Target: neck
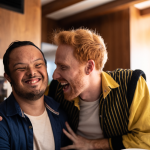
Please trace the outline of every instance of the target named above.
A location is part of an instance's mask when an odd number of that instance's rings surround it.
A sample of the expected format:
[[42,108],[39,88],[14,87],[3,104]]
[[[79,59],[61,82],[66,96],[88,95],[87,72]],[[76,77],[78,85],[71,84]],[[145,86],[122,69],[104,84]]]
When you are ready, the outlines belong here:
[[82,100],[90,102],[91,101],[97,101],[95,100],[99,99],[102,89],[102,86],[101,73],[100,73],[97,71],[89,75],[89,79],[88,84],[86,90],[79,95],[79,96]]
[[24,112],[29,115],[34,116],[38,116],[42,114],[43,114],[43,113],[45,109],[44,98],[44,94],[40,99],[36,100],[32,100],[34,101],[30,100],[24,99],[20,97],[14,92],[13,91],[14,96],[20,107],[23,111]]

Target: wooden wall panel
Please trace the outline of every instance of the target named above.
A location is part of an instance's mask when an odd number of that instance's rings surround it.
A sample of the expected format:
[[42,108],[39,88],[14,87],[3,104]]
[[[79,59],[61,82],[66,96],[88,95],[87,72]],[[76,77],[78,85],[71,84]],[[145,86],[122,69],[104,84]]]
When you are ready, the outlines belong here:
[[95,30],[103,37],[105,42],[107,46],[108,54],[108,60],[105,66],[104,70],[113,70],[117,68],[130,68],[130,45],[129,26],[129,9],[125,9],[120,11],[109,14],[81,22],[79,22],[62,27],[66,30],[73,28],[85,27],[91,29]]
[[10,43],[16,40],[28,40],[34,42],[39,48],[41,45],[41,1],[39,0],[25,0],[25,3],[24,14],[22,14],[11,11],[1,8],[0,9],[0,58],[3,58],[3,56],[6,50]]
[[48,34],[47,36],[48,28],[48,19],[46,17],[42,17],[42,30],[41,28],[42,34],[41,32],[42,36],[42,40],[41,38],[42,42],[44,42],[48,43]]
[[51,43],[52,43],[52,33],[56,30],[60,28],[55,20],[44,17],[42,17],[42,42]]

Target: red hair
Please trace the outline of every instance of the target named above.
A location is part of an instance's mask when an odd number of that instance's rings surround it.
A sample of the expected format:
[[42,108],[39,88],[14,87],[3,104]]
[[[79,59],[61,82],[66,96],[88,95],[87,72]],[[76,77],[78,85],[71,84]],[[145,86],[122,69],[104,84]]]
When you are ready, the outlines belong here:
[[87,29],[75,29],[77,30],[63,31],[59,31],[59,32],[54,34],[54,44],[58,45],[63,44],[65,44],[73,46],[75,48],[74,53],[75,58],[81,63],[86,62],[89,60],[94,60],[96,69],[102,71],[107,60],[107,53],[106,46],[105,46],[103,38],[99,35],[92,31]]

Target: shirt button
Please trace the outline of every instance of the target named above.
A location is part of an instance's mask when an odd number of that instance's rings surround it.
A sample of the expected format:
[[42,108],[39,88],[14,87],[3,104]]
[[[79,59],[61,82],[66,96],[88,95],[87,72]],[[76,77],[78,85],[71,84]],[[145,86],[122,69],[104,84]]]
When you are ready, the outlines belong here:
[[103,91],[106,92],[106,90]]
[[32,129],[32,126],[29,126],[29,129]]

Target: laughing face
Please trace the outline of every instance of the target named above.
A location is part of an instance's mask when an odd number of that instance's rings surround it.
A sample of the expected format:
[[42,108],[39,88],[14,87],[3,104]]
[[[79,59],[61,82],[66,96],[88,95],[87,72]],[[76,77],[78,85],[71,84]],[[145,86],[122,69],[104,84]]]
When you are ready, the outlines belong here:
[[59,45],[57,50],[56,53],[55,63],[57,67],[54,72],[53,77],[54,80],[58,80],[58,82],[60,82],[63,87],[63,90],[65,99],[70,100],[71,100],[80,95],[86,88],[86,80],[85,67],[82,63],[81,65],[74,56],[73,53],[74,49],[72,46],[66,45]]
[[43,56],[42,55],[40,51],[35,47],[31,45],[26,45],[28,46],[22,46],[14,49],[10,54],[9,59],[9,64],[10,74],[9,78],[7,75],[7,78],[11,84],[12,86],[13,93],[21,98],[27,99],[30,100],[36,100],[42,97],[43,96],[48,83],[48,79],[47,74],[46,67]]

